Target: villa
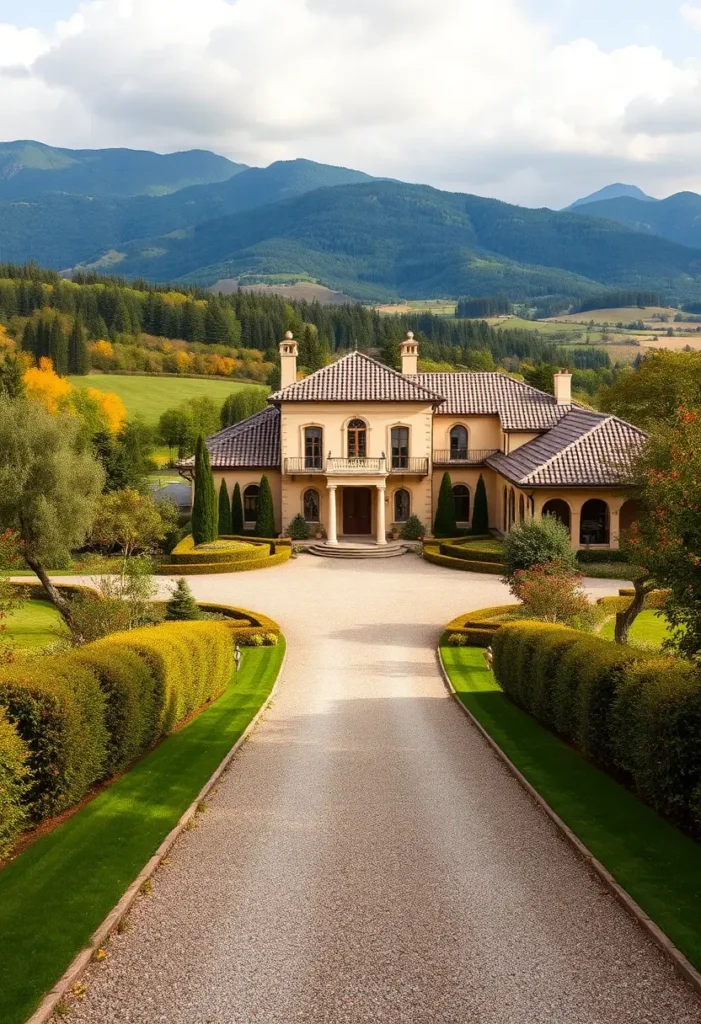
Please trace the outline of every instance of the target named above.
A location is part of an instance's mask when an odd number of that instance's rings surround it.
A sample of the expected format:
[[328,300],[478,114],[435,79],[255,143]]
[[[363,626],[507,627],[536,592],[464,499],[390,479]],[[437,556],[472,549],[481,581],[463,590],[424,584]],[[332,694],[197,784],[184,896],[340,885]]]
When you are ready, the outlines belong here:
[[616,417],[592,411],[572,402],[570,373],[557,372],[552,396],[499,372],[418,373],[418,344],[411,331],[401,346],[401,373],[357,351],[298,381],[298,345],[289,331],[280,345],[281,389],[269,397],[269,408],[207,439],[216,487],[224,477],[230,489],[240,484],[246,528],[254,527],[261,474],[266,473],[272,489],[277,526],[280,531],[300,512],[313,529],[324,529],[330,546],[345,538],[366,538],[385,545],[388,532],[415,514],[431,530],[443,474],[449,470],[459,528],[470,527],[476,486],[481,473],[487,489],[490,528],[505,533],[525,518],[550,513],[559,517],[569,529],[573,547],[618,548],[620,535],[637,517],[629,481],[630,461],[646,439],[641,431]]

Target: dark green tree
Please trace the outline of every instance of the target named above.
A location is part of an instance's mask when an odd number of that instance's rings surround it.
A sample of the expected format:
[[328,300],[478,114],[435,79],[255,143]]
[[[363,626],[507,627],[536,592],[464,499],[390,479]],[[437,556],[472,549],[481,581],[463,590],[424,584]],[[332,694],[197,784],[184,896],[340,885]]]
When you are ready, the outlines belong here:
[[197,620],[203,616],[187,581],[182,577],[177,580],[175,588],[166,606],[166,620],[172,621]]
[[272,494],[267,476],[263,474],[260,484],[257,507],[257,517],[254,532],[255,536],[270,538],[276,536]]
[[456,535],[457,529],[456,522],[455,505],[450,474],[445,472],[442,479],[439,494],[434,526],[434,535],[439,538],[444,537],[452,537]]
[[194,497],[192,515],[192,533],[195,545],[214,542],[218,535],[218,505],[208,451],[204,439],[201,435],[197,438],[195,454],[194,489]]
[[60,376],[65,376],[68,371],[68,342],[60,319],[57,315],[51,324],[50,335],[50,354],[55,372]]
[[73,375],[86,375],[89,370],[89,359],[87,343],[82,321],[79,317],[75,317],[68,343],[68,372]]
[[222,477],[219,493],[218,518],[218,530],[220,536],[226,536],[232,534],[231,507],[226,480]]
[[237,536],[242,535],[244,528],[244,524],[243,507],[241,491],[238,481],[234,487],[231,510],[232,533]]
[[472,523],[472,531],[476,534],[487,534],[489,531],[489,517],[487,493],[483,476],[480,472],[475,494]]
[[6,358],[4,362],[0,365],[0,394],[4,394],[13,399],[25,396],[25,388],[23,378],[23,369],[19,358],[15,355],[11,355]]
[[242,388],[228,396],[222,405],[220,418],[222,428],[235,424],[244,420],[267,407],[267,397],[263,388],[251,386]]

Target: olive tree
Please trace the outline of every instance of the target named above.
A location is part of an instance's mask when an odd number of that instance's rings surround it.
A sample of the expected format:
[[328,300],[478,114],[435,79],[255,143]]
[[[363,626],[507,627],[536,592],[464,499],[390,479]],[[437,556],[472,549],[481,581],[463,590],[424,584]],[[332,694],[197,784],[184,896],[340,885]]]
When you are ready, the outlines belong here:
[[18,534],[24,559],[41,581],[49,598],[70,626],[71,622],[70,604],[49,579],[45,566],[54,560],[65,559],[71,550],[82,545],[92,525],[97,503],[104,483],[103,469],[85,445],[79,417],[67,415],[53,416],[38,403],[21,399],[12,400],[0,394],[0,524]]

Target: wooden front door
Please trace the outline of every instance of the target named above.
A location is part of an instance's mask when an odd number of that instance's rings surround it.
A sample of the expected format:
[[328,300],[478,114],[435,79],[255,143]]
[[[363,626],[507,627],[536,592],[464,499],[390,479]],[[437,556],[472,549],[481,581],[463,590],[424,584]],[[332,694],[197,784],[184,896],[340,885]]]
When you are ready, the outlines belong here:
[[371,521],[372,491],[368,488],[345,487],[343,491],[343,533],[347,535],[371,535]]

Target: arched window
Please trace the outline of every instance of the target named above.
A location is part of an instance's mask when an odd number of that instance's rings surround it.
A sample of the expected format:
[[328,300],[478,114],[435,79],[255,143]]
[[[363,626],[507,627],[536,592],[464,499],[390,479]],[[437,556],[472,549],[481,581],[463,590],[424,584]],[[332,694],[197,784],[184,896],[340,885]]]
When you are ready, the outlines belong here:
[[450,432],[450,460],[467,460],[468,438],[467,429],[461,425],[457,425],[452,428]]
[[395,492],[394,499],[394,522],[398,523],[407,521],[410,514],[410,493],[405,489],[400,489]]
[[455,510],[455,516],[457,524],[468,524],[470,517],[470,494],[467,486],[460,484],[453,487],[453,491]]
[[255,524],[257,521],[259,486],[254,484],[245,487],[243,498],[244,522],[247,524]]
[[508,493],[507,488],[508,487],[504,486],[503,491],[503,532],[506,533],[508,529]]
[[404,469],[408,468],[409,462],[409,427],[392,427],[391,436],[392,469]]
[[585,546],[592,545],[609,545],[609,512],[608,505],[601,499],[591,499],[583,505],[581,510],[580,531],[580,543]]
[[512,487],[509,494],[509,530],[513,526],[516,520],[516,513],[515,492]]
[[520,522],[524,522],[525,518],[525,503],[523,495],[520,495],[519,500],[519,518]]
[[313,489],[309,489],[304,492],[303,501],[304,517],[307,522],[316,523],[320,522],[320,502],[319,493]]
[[551,499],[543,505],[542,516],[550,515],[556,518],[570,531],[571,517],[570,508],[566,501],[559,499]]
[[348,458],[365,458],[367,454],[367,428],[365,422],[360,419],[352,419],[348,425]]
[[323,469],[323,435],[321,427],[306,427],[304,433],[304,444],[305,468],[310,469]]

